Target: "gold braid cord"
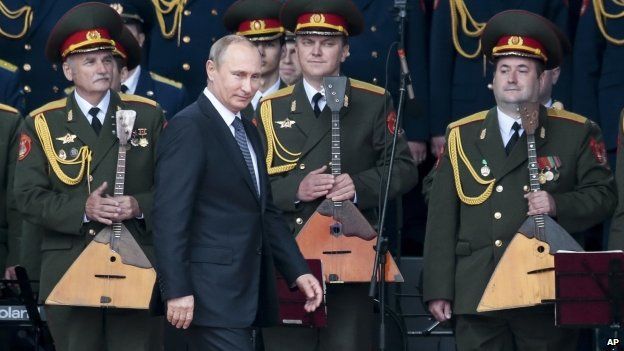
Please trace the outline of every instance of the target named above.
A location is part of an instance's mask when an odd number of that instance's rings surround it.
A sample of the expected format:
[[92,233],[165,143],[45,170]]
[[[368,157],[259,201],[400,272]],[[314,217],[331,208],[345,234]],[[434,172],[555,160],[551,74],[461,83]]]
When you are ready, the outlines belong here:
[[14,11],[9,10],[5,4],[0,1],[0,14],[5,17],[13,20],[18,18],[24,15],[24,24],[22,30],[17,34],[10,34],[6,32],[0,28],[0,35],[12,39],[20,39],[26,34],[32,23],[33,15],[32,6],[24,6]]
[[[624,10],[616,14],[612,14],[607,12],[604,5],[604,1],[608,0],[593,0],[594,11],[597,24],[598,27],[605,39],[612,44],[620,46],[624,45],[624,39],[618,39],[613,37],[608,34],[605,25],[607,19],[624,19]],[[624,7],[624,0],[612,0],[614,4]]]
[[[301,154],[302,153],[294,153],[288,150],[282,145],[277,136],[273,127],[272,108],[270,100],[261,104],[260,110],[260,114],[264,128],[267,141],[267,151],[266,162],[267,170],[269,175],[277,174],[290,171],[295,168]],[[288,163],[280,166],[272,166],[274,155],[282,161]],[[282,151],[289,156],[291,157],[283,156]]]
[[[58,157],[54,149],[52,140],[47,123],[43,113],[41,113],[35,116],[35,128],[42,145],[43,150],[53,171],[60,181],[71,186],[76,185],[81,182],[85,174],[85,170],[90,173],[91,153],[88,146],[83,146],[79,149],[78,154],[74,159],[68,160],[64,160]],[[77,176],[73,178],[64,173],[58,163],[65,165],[82,165]]]
[[[165,39],[170,39],[177,34],[177,42],[179,47],[183,12],[187,2],[187,0],[151,0],[155,10],[157,20],[162,34]],[[167,30],[164,16],[169,14],[173,12],[173,21],[171,29]]]
[[[457,194],[462,202],[468,205],[479,205],[486,201],[490,196],[494,187],[495,179],[487,180],[480,177],[473,168],[464,152],[461,140],[461,136],[458,128],[454,128],[449,132],[448,150],[455,182]],[[478,196],[474,197],[467,196],[464,192],[461,182],[458,159],[458,155],[471,174],[474,180],[483,185],[487,185],[487,187],[483,193]]]
[[[471,16],[463,0],[450,0],[451,30],[453,43],[457,52],[464,57],[469,59],[473,59],[480,55],[481,51],[481,42],[479,41],[478,46],[475,52],[470,54],[465,51],[461,46],[458,33],[459,28],[458,21],[458,15],[461,22],[462,33],[469,37],[475,38],[479,38],[485,27],[485,23],[479,23]],[[472,29],[468,28],[469,23]]]

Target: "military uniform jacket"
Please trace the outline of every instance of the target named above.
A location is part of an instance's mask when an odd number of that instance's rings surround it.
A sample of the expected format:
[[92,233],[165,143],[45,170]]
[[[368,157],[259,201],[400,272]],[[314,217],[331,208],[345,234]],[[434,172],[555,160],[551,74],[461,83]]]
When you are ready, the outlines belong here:
[[[319,205],[322,199],[306,203],[296,201],[296,194],[300,183],[309,172],[329,164],[331,157],[331,112],[328,107],[316,118],[304,90],[303,81],[281,90],[263,99],[257,112],[259,127],[267,157],[266,162],[271,181],[274,202],[285,214],[293,232],[297,233]],[[387,122],[394,120],[395,116],[390,95],[382,88],[349,78],[346,90],[345,105],[340,111],[341,147],[341,173],[348,173],[353,180],[356,190],[357,206],[372,223],[376,224],[377,210],[380,193],[380,184],[386,175],[385,158],[388,162],[390,158],[389,146],[392,136]],[[410,156],[404,136],[400,135],[398,139],[394,171],[390,188],[390,199],[394,198],[408,191],[417,183],[418,171]],[[388,149],[384,145],[385,139],[388,143]]]
[[621,250],[624,249],[624,138],[624,108],[620,115],[618,130],[618,143],[616,167],[615,173],[618,192],[618,205],[614,213],[612,220],[610,234],[608,242],[608,247],[612,250],[617,249]]
[[[572,106],[574,111],[584,115],[598,123],[604,132],[604,136],[607,150],[613,150],[617,147],[618,117],[624,105],[624,65],[624,18],[609,19],[600,14],[601,22],[605,21],[602,29],[597,25],[596,11],[602,12],[590,3],[582,7],[581,15],[579,19],[574,46],[574,77]],[[595,3],[603,4],[606,12],[611,13],[622,13],[624,7],[608,0],[599,0]],[[613,41],[607,40],[606,35],[620,42],[617,46]]]
[[[459,180],[466,196],[479,197],[487,187],[476,182],[459,155],[458,174],[455,179],[451,162],[452,150],[448,147],[437,168],[430,199],[424,253],[424,300],[445,299],[453,301],[455,314],[473,314],[495,267],[509,243],[527,217],[528,203],[523,196],[529,184],[526,133],[521,136],[508,156],[506,156],[499,128],[496,108],[460,120],[450,125],[446,140],[453,130],[460,135],[462,148],[468,163],[483,180],[494,180],[491,195],[481,197],[482,203],[470,205],[460,200],[457,189]],[[541,171],[547,167],[558,174],[558,178],[547,182],[540,187],[555,199],[557,215],[555,220],[570,233],[584,230],[608,218],[614,209],[616,200],[613,177],[607,165],[599,128],[590,120],[563,110],[546,109],[542,107],[539,118],[539,125],[535,132],[538,167]],[[480,171],[486,162],[490,172]]]
[[137,95],[143,96],[157,101],[162,108],[167,119],[171,118],[186,106],[187,100],[187,95],[186,90],[182,84],[152,72],[141,69],[139,78],[135,93]]
[[[49,34],[56,23],[68,10],[85,1],[79,0],[1,0],[9,11],[25,11],[15,18],[10,18],[0,13],[0,29],[12,37],[0,34],[0,46],[2,50],[2,58],[16,65],[20,72],[20,81],[19,92],[25,99],[25,105],[24,112],[31,111],[47,102],[60,98],[64,95],[63,89],[70,84],[63,75],[61,65],[51,63],[46,59],[44,52]],[[32,16],[29,23],[27,13]],[[14,106],[21,110],[22,106]]]
[[[155,147],[164,121],[162,111],[154,101],[139,96],[119,94],[111,91],[111,100],[99,137],[95,133],[76,103],[74,93],[67,98],[52,102],[32,112],[24,124],[20,138],[20,148],[16,170],[15,193],[17,203],[26,220],[42,227],[43,236],[41,245],[42,257],[41,284],[40,295],[44,300],[54,286],[92,238],[105,225],[95,222],[84,222],[86,201],[90,192],[106,181],[108,185],[107,193],[112,195],[118,155],[118,139],[113,133],[115,112],[120,109],[135,110],[137,114],[129,149],[126,156],[126,172],[124,194],[135,197],[145,218],[128,220],[123,222],[151,260],[152,243],[150,223]],[[92,160],[88,170],[76,185],[69,185],[62,181],[53,164],[44,153],[35,125],[35,119],[42,116],[46,119],[54,154],[65,154],[68,161],[84,145],[92,152]],[[66,176],[75,177],[79,172],[80,165],[58,165]]]
[[[149,68],[153,71],[180,82],[185,86],[190,96],[194,97],[198,96],[206,85],[205,65],[208,58],[210,46],[218,39],[225,35],[226,31],[222,21],[222,14],[233,1],[215,0],[177,0],[171,1],[155,0],[150,2],[155,14],[156,18],[150,37],[149,58]],[[171,8],[173,4],[173,9],[167,13],[163,11]]]
[[12,195],[13,175],[17,154],[17,136],[18,128],[21,122],[21,117],[16,109],[9,106],[0,104],[0,203],[0,269],[4,270],[5,264],[12,265],[16,263],[16,258],[19,251],[16,246],[18,239],[20,226],[19,215],[15,212],[14,199]]

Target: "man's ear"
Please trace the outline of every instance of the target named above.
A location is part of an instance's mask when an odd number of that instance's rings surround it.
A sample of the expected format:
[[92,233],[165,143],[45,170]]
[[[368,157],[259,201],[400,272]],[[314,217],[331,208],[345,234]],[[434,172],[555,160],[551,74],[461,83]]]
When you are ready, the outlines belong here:
[[73,72],[71,68],[71,64],[69,62],[70,59],[69,58],[63,62],[62,67],[63,73],[67,80],[72,81],[73,81]]
[[560,75],[561,71],[560,67],[557,67],[551,70],[552,74],[552,84],[555,85],[556,85]]
[[216,74],[216,66],[215,62],[211,60],[207,60],[206,65],[206,71],[208,82],[213,81],[215,72]]

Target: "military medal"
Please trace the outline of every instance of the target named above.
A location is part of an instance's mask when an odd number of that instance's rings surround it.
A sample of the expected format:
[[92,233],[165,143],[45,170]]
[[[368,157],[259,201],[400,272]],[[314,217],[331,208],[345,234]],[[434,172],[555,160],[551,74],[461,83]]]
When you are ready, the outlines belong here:
[[552,181],[554,179],[554,175],[552,171],[549,169],[547,169],[544,174],[547,181]]
[[65,160],[67,157],[66,152],[64,150],[60,150],[58,154],[58,156],[61,160]]
[[485,177],[489,176],[491,171],[488,165],[487,166],[487,162],[484,158],[482,161],[482,163],[483,165],[480,170],[481,175]]
[[78,149],[76,148],[71,148],[70,151],[70,157],[74,158],[78,156]]
[[538,177],[539,183],[543,185],[544,184],[545,184],[547,180],[545,175],[544,173],[540,173]]
[[[560,173],[558,169],[561,165],[561,160],[556,156],[546,156],[544,157],[538,157],[537,159],[538,165],[540,169],[540,183],[544,184],[547,181],[556,181],[559,177]],[[541,178],[543,175],[544,182],[542,183]]]
[[149,143],[146,137],[147,135],[147,129],[145,128],[138,128],[137,131],[138,136],[140,137],[138,143],[139,146],[144,147],[146,147],[150,144]]
[[136,131],[133,131],[131,135],[130,144],[133,146],[139,146],[139,141],[137,137]]

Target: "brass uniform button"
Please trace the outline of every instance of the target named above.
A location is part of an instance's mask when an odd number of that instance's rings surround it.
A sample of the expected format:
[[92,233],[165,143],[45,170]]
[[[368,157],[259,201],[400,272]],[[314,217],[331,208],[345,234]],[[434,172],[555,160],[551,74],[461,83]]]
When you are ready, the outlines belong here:
[[372,57],[374,58],[378,58],[378,52],[376,51],[372,51],[371,54]]
[[494,243],[496,247],[501,247],[503,244],[504,243],[500,240],[496,240],[495,243]]
[[215,37],[212,37],[211,40],[213,43],[217,40],[216,39]]
[[191,39],[190,36],[184,36],[182,39],[183,42],[187,44],[190,43]]
[[299,225],[303,224],[303,219],[301,218],[296,218],[295,222],[297,222],[295,223]]
[[376,32],[377,30],[376,26],[372,25],[374,26],[371,26],[370,30],[372,31],[370,32]]
[[58,68],[57,64],[52,64],[52,66],[51,66],[54,71],[57,71],[58,69]]
[[52,89],[52,90],[54,93],[58,93],[59,89],[57,86],[53,86]]
[[30,51],[32,47],[31,46],[30,44],[26,44],[25,43],[24,48],[26,51]]
[[185,62],[182,66],[183,70],[188,71],[190,70],[190,64],[186,63]]
[[89,229],[88,233],[91,235],[95,235],[96,234],[94,229]]
[[218,11],[216,9],[212,9],[211,11],[211,15],[216,16],[218,15]]
[[372,81],[373,81],[374,85],[375,84],[379,81],[378,80],[375,76]]
[[502,214],[500,212],[496,212],[494,215],[494,218],[497,219],[497,220],[502,218]]
[[187,9],[186,10],[185,9],[183,13],[185,16],[189,16],[191,15],[191,11]]
[[302,162],[299,166],[300,169],[303,170],[306,168],[305,164],[303,163]]
[[503,190],[504,189],[502,185],[498,185],[496,188],[496,192],[501,193]]
[[28,72],[29,71],[31,70],[31,65],[27,63],[23,64],[23,70]]
[[529,190],[529,186],[528,185],[524,185],[523,190],[526,192],[530,191]]
[[25,85],[23,89],[25,93],[30,93],[31,91],[31,89],[29,85]]
[[148,97],[152,97],[154,94],[154,92],[150,90],[146,92],[146,94]]

